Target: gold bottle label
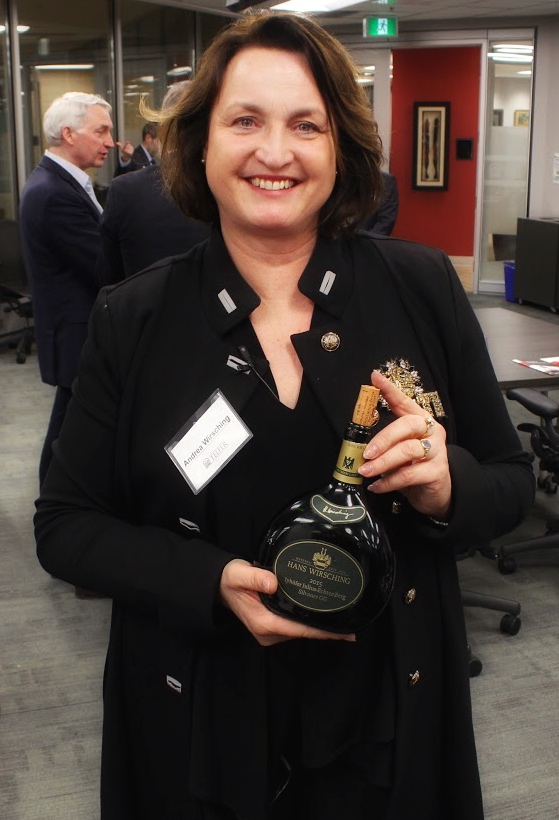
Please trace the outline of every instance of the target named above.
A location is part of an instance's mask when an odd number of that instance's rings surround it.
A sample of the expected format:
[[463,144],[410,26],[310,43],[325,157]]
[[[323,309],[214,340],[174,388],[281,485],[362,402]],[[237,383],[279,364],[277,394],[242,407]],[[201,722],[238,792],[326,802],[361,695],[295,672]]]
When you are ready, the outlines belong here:
[[300,607],[316,612],[334,612],[344,610],[354,605],[362,595],[365,587],[365,578],[359,563],[347,552],[327,542],[303,539],[287,545],[278,553],[274,561],[273,570],[278,579],[279,587],[288,598]]
[[363,478],[357,471],[364,462],[363,454],[366,444],[349,441],[344,438],[339,454],[335,469],[334,468],[333,477],[346,483],[356,485],[362,484]]

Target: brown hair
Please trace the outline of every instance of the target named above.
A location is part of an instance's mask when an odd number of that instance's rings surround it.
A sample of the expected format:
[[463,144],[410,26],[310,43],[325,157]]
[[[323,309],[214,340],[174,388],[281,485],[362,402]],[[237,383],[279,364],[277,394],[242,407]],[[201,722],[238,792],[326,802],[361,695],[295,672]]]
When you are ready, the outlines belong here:
[[199,67],[187,93],[175,105],[160,114],[160,135],[162,143],[162,174],[171,195],[187,216],[206,221],[218,221],[217,205],[207,183],[202,158],[208,135],[211,112],[220,91],[225,71],[232,58],[243,49],[250,47],[277,49],[304,55],[326,106],[335,141],[337,174],[334,189],[321,211],[318,229],[323,236],[333,236],[341,230],[353,230],[381,204],[383,184],[380,166],[382,159],[382,145],[366,94],[356,81],[356,69],[344,47],[311,18],[298,14],[263,10],[246,14],[220,32],[202,55]]

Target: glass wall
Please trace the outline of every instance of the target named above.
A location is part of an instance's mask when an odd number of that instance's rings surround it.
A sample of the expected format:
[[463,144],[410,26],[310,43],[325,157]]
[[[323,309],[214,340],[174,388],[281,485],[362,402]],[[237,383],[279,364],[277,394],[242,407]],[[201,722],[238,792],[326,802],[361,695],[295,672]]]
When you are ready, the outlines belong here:
[[199,14],[185,9],[137,0],[121,0],[121,24],[123,71],[123,92],[124,132],[118,135],[119,141],[130,140],[135,146],[141,141],[141,130],[145,121],[138,111],[139,100],[143,98],[148,105],[158,107],[170,85],[189,78],[195,69],[196,54],[209,42],[220,28],[229,22],[228,17]]
[[507,37],[506,41],[490,41],[488,50],[487,93],[488,106],[487,115],[481,241],[479,264],[478,289],[482,292],[496,292],[504,290],[504,261],[515,260],[517,218],[526,215],[528,189],[533,48],[533,40],[515,40]]
[[[90,0],[86,3],[58,3],[56,16],[47,4],[33,0],[17,0],[18,23],[29,27],[19,38],[21,73],[21,98],[23,114],[24,146],[24,173],[25,179],[38,162],[45,148],[42,131],[43,114],[55,98],[68,91],[79,91],[98,94],[114,105],[114,71],[109,59],[111,39],[109,0]],[[105,167],[90,173],[100,193],[105,190],[112,176],[112,168]]]
[[15,219],[15,158],[13,134],[14,130],[12,103],[7,14],[4,0],[0,0],[0,109],[0,219]]

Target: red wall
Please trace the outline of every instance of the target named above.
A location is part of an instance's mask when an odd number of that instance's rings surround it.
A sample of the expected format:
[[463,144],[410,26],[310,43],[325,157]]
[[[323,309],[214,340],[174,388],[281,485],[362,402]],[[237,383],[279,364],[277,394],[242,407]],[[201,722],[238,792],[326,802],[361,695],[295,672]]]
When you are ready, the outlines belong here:
[[[393,235],[441,248],[451,255],[473,256],[475,204],[476,170],[478,150],[478,127],[480,72],[480,47],[457,47],[456,48],[398,49],[393,50],[392,121],[390,171],[397,177],[400,199],[399,212]],[[448,184],[448,190],[412,190],[413,140],[413,106],[415,102],[450,102],[450,130]],[[473,160],[456,160],[456,142],[456,138],[474,138]]]

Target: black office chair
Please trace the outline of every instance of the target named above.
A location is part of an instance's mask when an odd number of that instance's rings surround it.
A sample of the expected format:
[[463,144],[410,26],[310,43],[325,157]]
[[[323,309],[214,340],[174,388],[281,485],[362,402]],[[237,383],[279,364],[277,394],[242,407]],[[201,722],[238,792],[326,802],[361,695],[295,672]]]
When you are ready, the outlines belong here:
[[25,325],[18,329],[4,334],[2,338],[16,348],[16,361],[20,364],[25,363],[27,357],[31,352],[34,339],[34,327],[32,323],[33,315],[33,305],[30,297],[15,290],[7,286],[0,284],[0,304],[2,304],[4,313],[8,313],[12,312],[21,318],[25,320]]
[[[521,627],[521,617],[520,619],[521,606],[519,602],[509,599],[502,598],[488,594],[461,588],[462,603],[464,607],[477,607],[503,613],[500,623],[500,631],[508,635],[516,635]],[[476,677],[481,673],[483,665],[480,659],[472,653],[470,645],[468,645],[469,665],[469,671],[470,677]],[[459,557],[458,560],[474,556],[478,551],[486,557],[495,559],[495,554],[488,548],[486,549],[474,550]]]
[[21,241],[18,223],[13,219],[0,220],[0,280],[5,284],[0,284],[0,300],[4,313],[12,313],[23,319],[25,323],[22,327],[2,334],[1,340],[6,342],[16,347],[16,361],[23,364],[31,351],[34,338],[33,317],[33,305],[30,295],[20,292],[18,288],[24,286],[26,282],[26,273],[21,248]]
[[[522,423],[518,425],[518,430],[530,433],[530,443],[535,455],[539,460],[538,487],[548,493],[556,493],[559,482],[559,404],[544,393],[532,388],[510,388],[506,394],[508,399],[517,401],[528,410],[539,417],[539,423]],[[498,556],[498,569],[503,574],[510,574],[516,571],[517,565],[514,554],[559,547],[559,517],[547,520],[545,533],[541,536],[509,543],[501,546]]]

